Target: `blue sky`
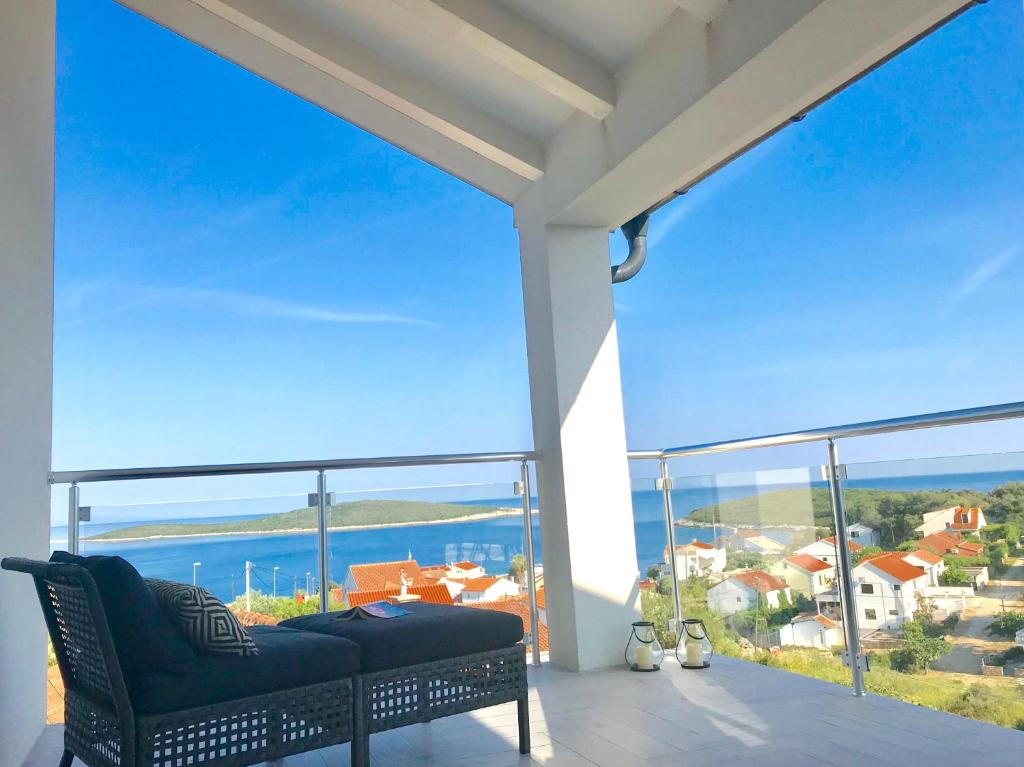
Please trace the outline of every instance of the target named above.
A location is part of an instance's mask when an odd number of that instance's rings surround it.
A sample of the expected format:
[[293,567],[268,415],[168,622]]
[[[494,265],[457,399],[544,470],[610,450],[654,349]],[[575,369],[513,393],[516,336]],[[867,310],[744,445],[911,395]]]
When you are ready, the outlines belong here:
[[[510,208],[106,0],[60,3],[58,35],[54,467],[70,468],[516,449],[532,444],[517,243]],[[655,216],[649,264],[639,277],[615,289],[629,444],[650,448],[850,421],[1024,399],[1024,22],[1019,1],[995,0],[966,14],[717,174]],[[867,458],[1024,449],[1024,426],[1003,426],[863,443],[848,455]],[[810,453],[770,458],[750,453],[722,466],[802,463]]]

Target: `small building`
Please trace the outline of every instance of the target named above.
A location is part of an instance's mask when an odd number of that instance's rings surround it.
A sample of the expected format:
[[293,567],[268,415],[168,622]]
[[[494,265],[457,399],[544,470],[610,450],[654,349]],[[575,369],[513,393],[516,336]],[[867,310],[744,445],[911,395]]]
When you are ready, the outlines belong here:
[[928,575],[924,569],[907,561],[905,552],[884,552],[863,558],[853,571],[855,595],[859,629],[864,630],[883,629],[894,630],[912,618],[918,606],[917,594],[924,594],[928,584]]
[[783,598],[791,604],[792,594],[789,585],[783,580],[762,570],[753,570],[733,574],[707,591],[709,607],[719,613],[727,615],[754,608],[758,605],[758,594],[762,595],[766,604],[772,608],[780,608]]
[[934,587],[939,585],[939,576],[945,571],[946,567],[943,557],[931,551],[924,549],[918,549],[907,554],[904,559],[911,564],[921,567],[928,575],[928,585]]
[[984,550],[984,544],[964,540],[961,534],[953,532],[940,531],[928,535],[916,541],[919,549],[930,551],[941,556],[950,555],[966,557],[980,556]]
[[812,597],[831,588],[836,578],[836,570],[834,565],[808,554],[793,554],[772,565],[768,571],[783,578],[791,587],[793,591]]
[[[795,554],[806,554],[826,562],[834,568],[838,566],[837,544],[835,536],[830,536],[818,540],[801,548],[796,550]],[[864,546],[851,540],[847,542],[851,553],[861,550]]]
[[803,614],[793,618],[791,622],[779,630],[779,645],[784,646],[794,646],[827,649],[844,645],[843,631],[840,623],[820,614]]
[[[429,584],[417,586],[409,586],[407,593],[419,597],[422,602],[445,605],[455,604],[447,588],[443,584]],[[401,587],[390,587],[385,589],[357,591],[351,591],[347,593],[347,602],[350,608],[367,604],[384,601],[390,598],[399,596]]]
[[[684,578],[692,576],[703,576],[724,571],[726,564],[726,550],[694,539],[689,543],[675,546],[675,556],[677,572],[680,578]],[[670,565],[669,551],[667,545],[663,551],[663,558],[666,565]]]
[[518,584],[508,578],[501,576],[486,576],[464,580],[458,599],[463,605],[471,602],[488,601],[495,601],[519,596],[521,592]]
[[855,523],[847,526],[848,539],[853,542],[865,547],[876,547],[881,545],[881,537],[879,531],[861,523]]
[[423,575],[417,560],[410,559],[400,561],[350,565],[343,586],[347,600],[349,592],[358,591],[376,591],[401,587],[403,575],[411,587],[427,586],[430,582]]
[[939,532],[953,532],[963,534],[976,533],[987,525],[983,511],[978,507],[970,507],[957,506],[929,512],[922,515],[923,522],[916,529],[923,537]]

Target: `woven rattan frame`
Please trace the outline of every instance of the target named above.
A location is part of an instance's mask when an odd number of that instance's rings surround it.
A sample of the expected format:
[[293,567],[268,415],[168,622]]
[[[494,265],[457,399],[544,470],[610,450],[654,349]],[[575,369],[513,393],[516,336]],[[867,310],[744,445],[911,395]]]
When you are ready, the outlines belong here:
[[352,679],[343,679],[164,714],[135,717],[95,583],[86,569],[74,564],[55,564],[7,557],[0,564],[5,569],[32,574],[65,685],[65,754],[61,765],[69,763],[71,753],[89,767],[187,767],[192,764],[213,767],[241,767],[352,740]]
[[354,689],[354,737],[352,743],[352,763],[354,767],[364,767],[368,764],[369,738],[370,734],[513,701],[519,702],[520,753],[529,753],[529,741],[527,695],[528,689],[525,645],[518,644],[501,650],[463,656],[410,666],[361,674],[356,677]]

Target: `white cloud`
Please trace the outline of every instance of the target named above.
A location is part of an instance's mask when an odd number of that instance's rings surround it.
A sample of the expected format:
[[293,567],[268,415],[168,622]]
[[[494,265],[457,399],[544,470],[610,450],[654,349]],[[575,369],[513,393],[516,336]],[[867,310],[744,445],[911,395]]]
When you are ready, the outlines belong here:
[[990,258],[970,274],[952,298],[949,305],[955,305],[967,299],[983,287],[995,277],[1020,254],[1022,248],[1021,243],[1001,251]]

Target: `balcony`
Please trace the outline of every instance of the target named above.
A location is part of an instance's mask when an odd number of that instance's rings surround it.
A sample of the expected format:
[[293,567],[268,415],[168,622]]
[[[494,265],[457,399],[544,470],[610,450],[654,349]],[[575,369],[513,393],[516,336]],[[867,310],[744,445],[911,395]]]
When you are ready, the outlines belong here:
[[[516,754],[516,712],[513,704],[374,735],[374,764],[401,767],[496,767],[534,763],[551,767],[657,767],[673,765],[761,765],[765,767],[837,766],[931,764],[983,764],[987,767],[1017,767],[1024,744],[1024,733],[875,696],[856,700],[847,688],[731,658],[719,658],[705,671],[684,671],[671,661],[657,674],[635,674],[620,669],[579,675],[546,666],[530,669],[533,753],[527,758]],[[49,726],[25,766],[50,767],[58,762],[63,745],[60,725]],[[349,763],[349,748],[340,746],[283,760],[284,767],[338,767]]]

